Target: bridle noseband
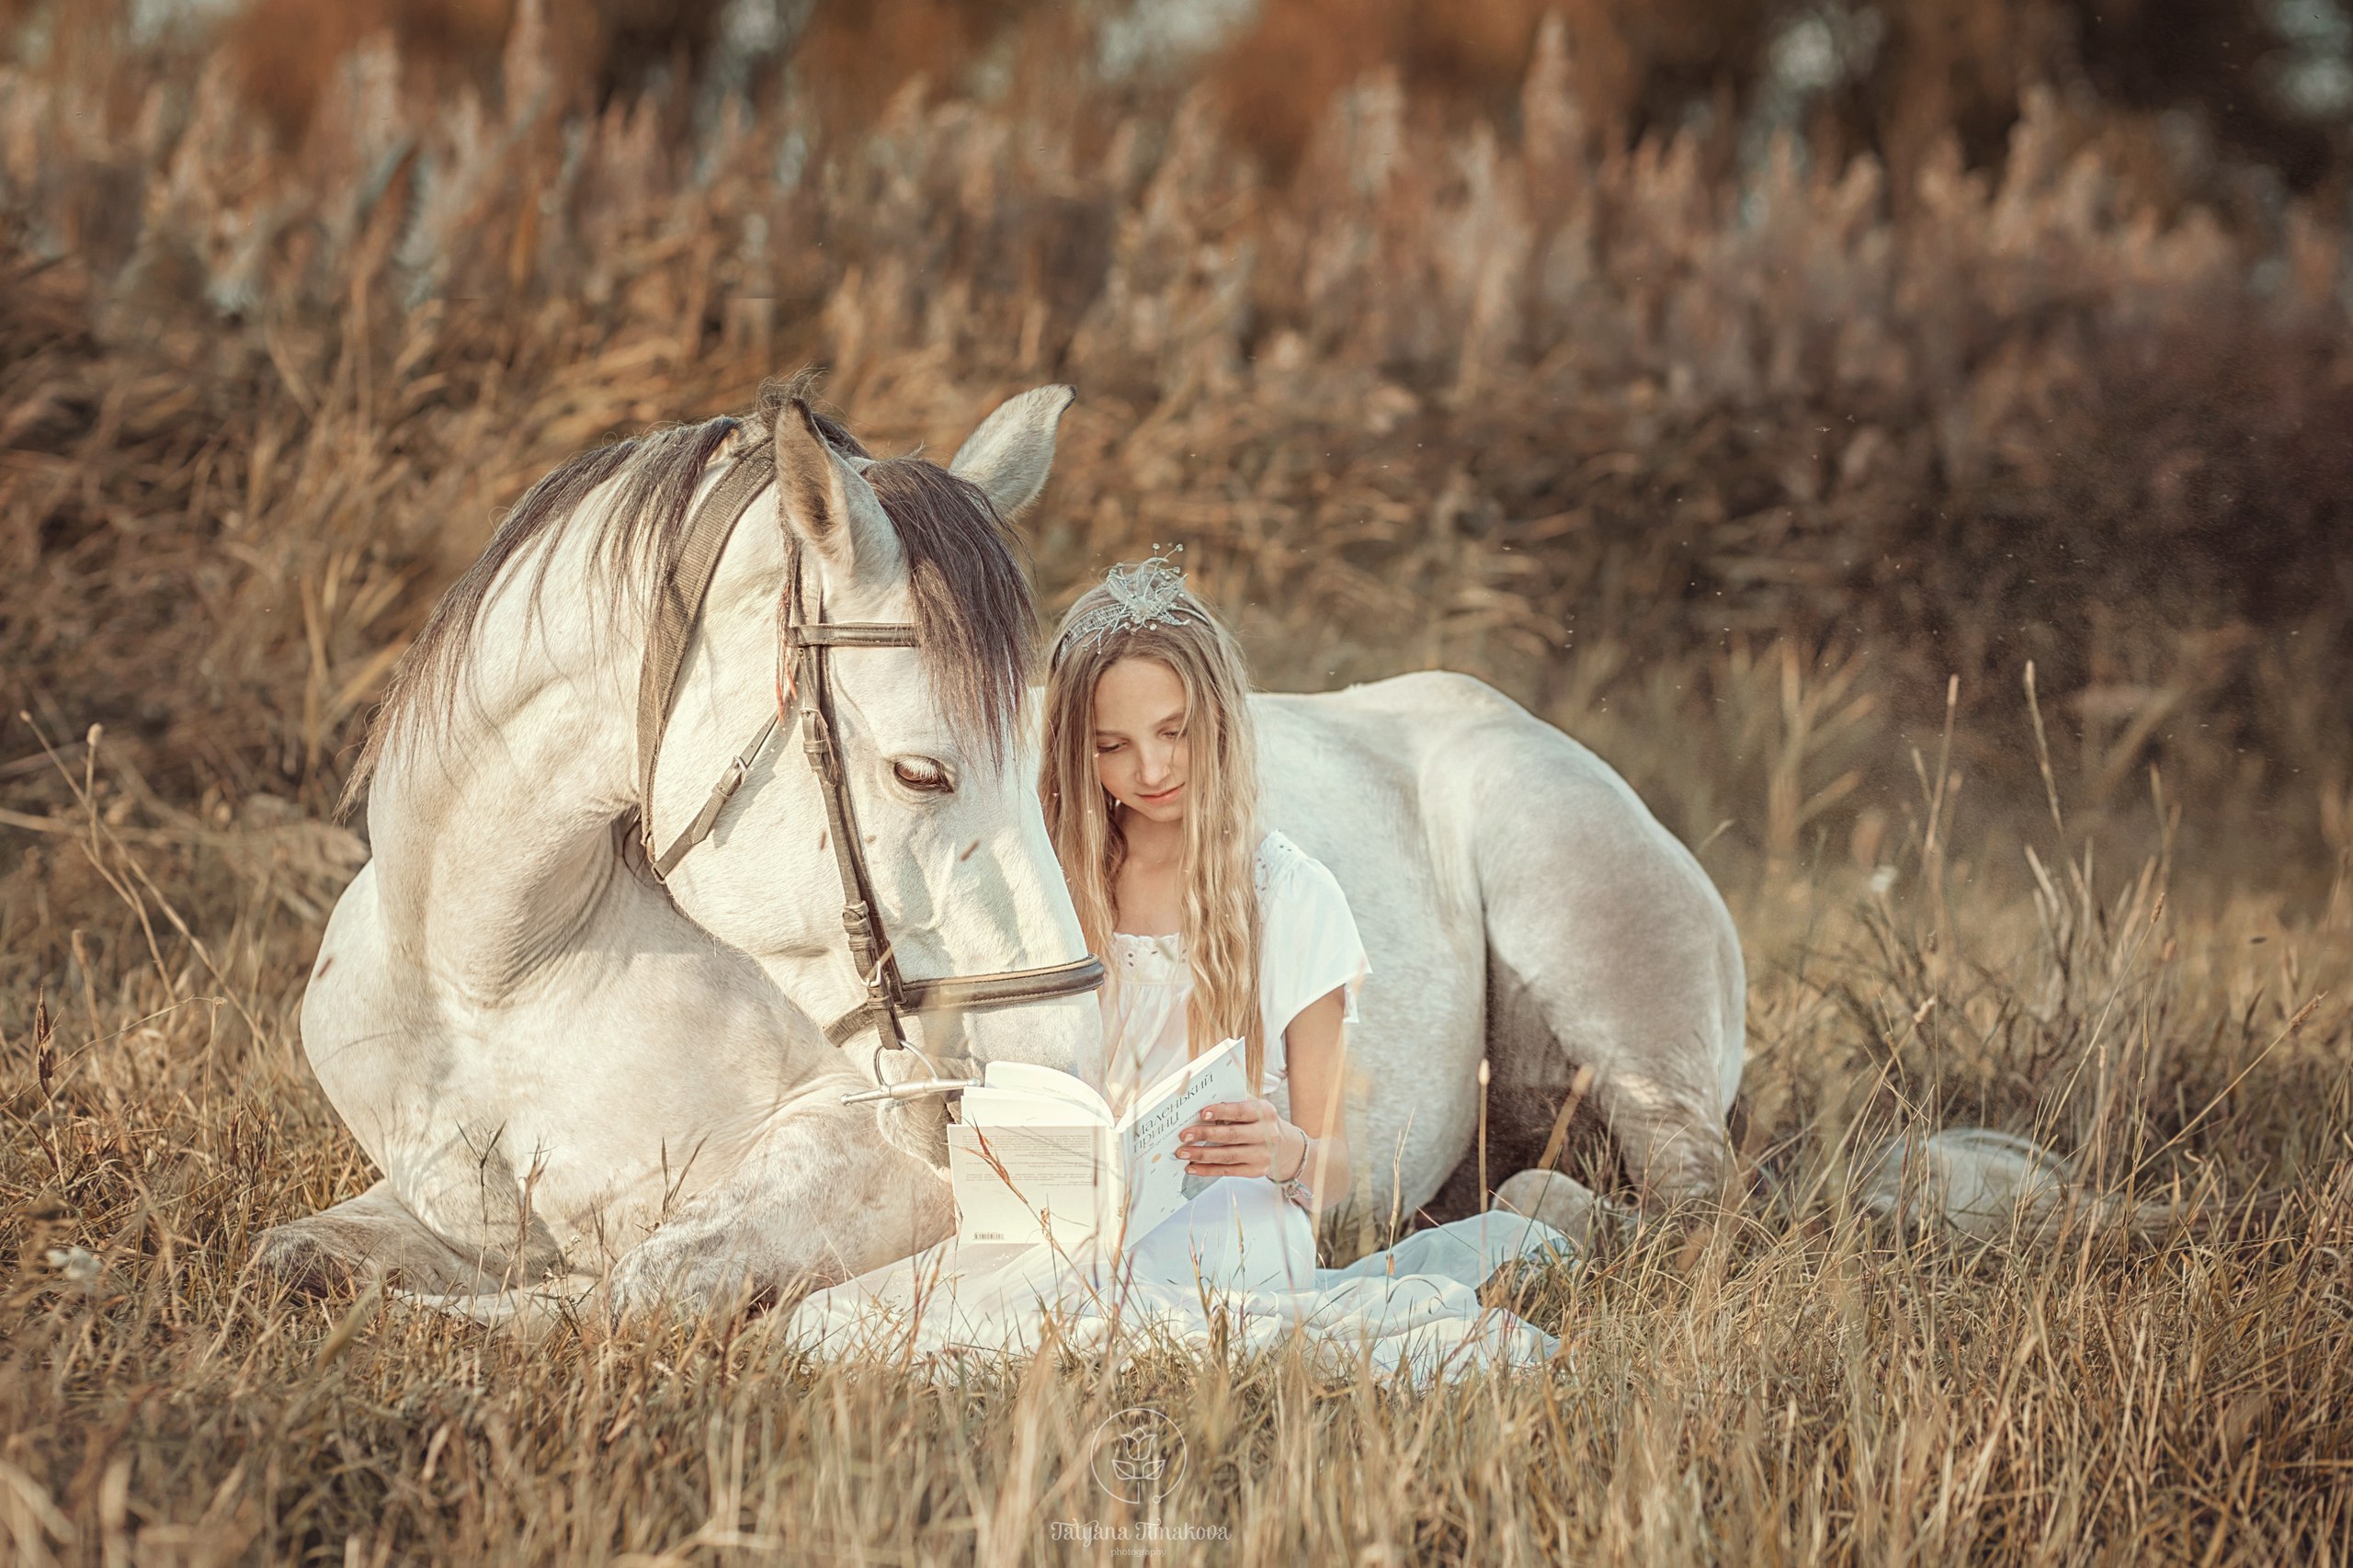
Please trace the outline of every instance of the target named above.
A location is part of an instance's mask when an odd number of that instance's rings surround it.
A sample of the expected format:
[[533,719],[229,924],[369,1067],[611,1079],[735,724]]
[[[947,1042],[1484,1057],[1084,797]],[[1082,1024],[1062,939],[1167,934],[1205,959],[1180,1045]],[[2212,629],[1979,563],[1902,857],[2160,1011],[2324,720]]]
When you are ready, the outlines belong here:
[[[843,923],[848,945],[866,990],[865,1000],[825,1027],[826,1039],[838,1047],[870,1028],[878,1036],[877,1051],[909,1048],[902,1023],[905,1015],[1004,1007],[1085,994],[1101,987],[1106,974],[1095,956],[1054,965],[965,976],[909,980],[902,975],[872,892],[836,733],[828,653],[835,648],[915,648],[916,629],[908,624],[830,622],[803,617],[801,541],[786,528],[787,562],[780,616],[777,704],[750,743],[731,759],[696,817],[665,849],[656,852],[651,816],[654,769],[688,644],[726,542],[751,502],[775,477],[774,452],[764,444],[737,457],[692,517],[676,564],[662,583],[641,672],[638,720],[638,835],[654,878],[663,881],[688,853],[710,835],[719,817],[795,707],[803,730],[803,751],[818,780],[844,896]],[[936,1074],[931,1085],[900,1084],[901,1090],[953,1092]],[[880,1085],[879,1062],[868,1074]]]

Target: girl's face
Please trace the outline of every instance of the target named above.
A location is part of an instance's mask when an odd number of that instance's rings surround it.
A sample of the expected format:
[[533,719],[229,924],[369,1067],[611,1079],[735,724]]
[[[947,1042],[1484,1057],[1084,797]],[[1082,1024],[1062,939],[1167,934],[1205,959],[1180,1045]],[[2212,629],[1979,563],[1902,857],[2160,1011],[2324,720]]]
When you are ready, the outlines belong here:
[[1188,755],[1187,699],[1183,685],[1172,668],[1157,659],[1131,655],[1116,661],[1097,680],[1093,698],[1093,744],[1098,780],[1107,792],[1126,808],[1154,823],[1181,822],[1186,812]]

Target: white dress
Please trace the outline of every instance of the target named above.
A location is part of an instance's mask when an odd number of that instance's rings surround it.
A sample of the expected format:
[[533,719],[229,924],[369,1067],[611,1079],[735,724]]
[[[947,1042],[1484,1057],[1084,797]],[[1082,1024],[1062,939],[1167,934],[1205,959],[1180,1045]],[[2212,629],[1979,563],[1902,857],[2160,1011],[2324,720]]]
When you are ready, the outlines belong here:
[[[1291,1120],[1284,1032],[1300,1012],[1336,990],[1344,993],[1345,1021],[1357,1021],[1357,996],[1369,967],[1346,896],[1328,869],[1279,832],[1267,832],[1254,858],[1254,879],[1261,907],[1259,995],[1264,1040],[1263,1096]],[[1188,1204],[1136,1244],[1132,1263],[1140,1274],[1170,1286],[1189,1285],[1197,1274],[1235,1288],[1302,1289],[1314,1278],[1315,1239],[1312,1220],[1266,1176],[1188,1178]],[[1180,935],[1112,934],[1112,982],[1103,992],[1106,1051],[1105,1095],[1115,1115],[1123,1114],[1135,1095],[1179,1067],[1189,1056],[1186,1013],[1193,981]]]
[[[1254,859],[1254,881],[1261,903],[1260,1013],[1265,1040],[1265,1095],[1290,1119],[1284,1032],[1301,1011],[1336,990],[1344,990],[1345,1019],[1353,1025],[1358,1019],[1358,994],[1368,971],[1365,951],[1345,895],[1331,872],[1279,832],[1267,832]],[[1180,934],[1150,936],[1113,933],[1107,960],[1113,978],[1102,994],[1107,1058],[1103,1090],[1116,1115],[1123,1113],[1139,1087],[1151,1085],[1189,1058],[1185,1016],[1192,981]]]
[[[1574,1243],[1541,1222],[1498,1210],[1424,1230],[1342,1268],[1318,1268],[1313,1221],[1267,1177],[1205,1177],[1185,1206],[1120,1256],[1060,1253],[1048,1243],[961,1249],[954,1238],[807,1297],[789,1319],[788,1334],[818,1357],[882,1354],[902,1364],[919,1358],[936,1377],[952,1376],[961,1356],[1035,1350],[1053,1333],[1067,1344],[1114,1350],[1165,1334],[1197,1349],[1213,1345],[1212,1318],[1222,1314],[1235,1349],[1262,1349],[1298,1331],[1427,1388],[1452,1368],[1544,1364],[1559,1348],[1554,1338],[1504,1309],[1481,1306],[1476,1290],[1502,1264],[1518,1257],[1574,1257]],[[1260,989],[1265,1038],[1265,1095],[1290,1119],[1283,1030],[1305,1006],[1340,988],[1351,1023],[1368,964],[1347,900],[1329,871],[1279,833],[1267,833],[1255,861],[1262,920]],[[1188,1057],[1184,1014],[1191,980],[1179,937],[1115,934],[1108,960],[1119,978],[1105,990],[1106,1097],[1115,1111]]]

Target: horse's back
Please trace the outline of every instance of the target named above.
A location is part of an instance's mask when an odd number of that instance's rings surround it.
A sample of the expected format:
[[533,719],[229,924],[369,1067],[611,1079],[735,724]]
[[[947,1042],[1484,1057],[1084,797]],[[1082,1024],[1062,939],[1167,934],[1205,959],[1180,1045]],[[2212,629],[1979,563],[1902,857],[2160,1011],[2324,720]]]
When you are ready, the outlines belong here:
[[1621,876],[1706,884],[1696,862],[1613,768],[1582,744],[1478,678],[1452,672],[1425,670],[1325,694],[1267,696],[1260,710],[1294,740],[1282,759],[1284,767],[1305,770],[1320,799],[1349,788],[1372,790],[1376,813],[1417,827],[1434,861],[1460,861],[1440,873],[1461,884],[1452,894],[1484,905],[1519,882],[1531,856],[1571,855],[1581,864],[1610,863]]

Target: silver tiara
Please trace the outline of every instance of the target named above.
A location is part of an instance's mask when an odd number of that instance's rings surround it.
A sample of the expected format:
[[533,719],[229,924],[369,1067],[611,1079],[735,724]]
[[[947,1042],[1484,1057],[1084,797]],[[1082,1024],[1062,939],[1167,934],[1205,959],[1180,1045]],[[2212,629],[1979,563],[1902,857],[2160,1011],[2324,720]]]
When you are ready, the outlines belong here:
[[1104,585],[1110,601],[1076,619],[1063,632],[1061,645],[1071,650],[1107,631],[1134,630],[1149,624],[1177,626],[1189,623],[1193,618],[1176,607],[1184,586],[1184,574],[1168,557],[1154,555],[1136,563],[1115,565],[1107,574]]

